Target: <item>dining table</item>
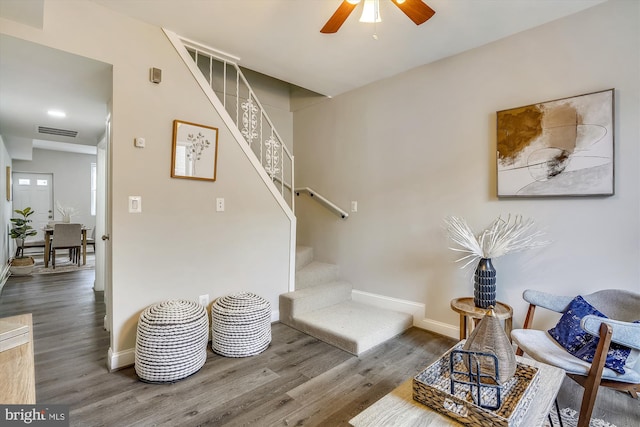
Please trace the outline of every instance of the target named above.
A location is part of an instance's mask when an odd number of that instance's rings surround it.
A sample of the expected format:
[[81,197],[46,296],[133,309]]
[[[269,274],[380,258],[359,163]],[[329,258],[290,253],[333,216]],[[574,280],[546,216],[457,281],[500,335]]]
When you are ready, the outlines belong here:
[[[51,248],[51,236],[53,236],[54,228],[48,226],[43,228],[44,233],[45,237],[44,260],[44,264],[45,268],[48,268],[50,254]],[[84,226],[81,227],[82,243],[82,261],[83,265],[86,265],[87,243],[87,228]]]

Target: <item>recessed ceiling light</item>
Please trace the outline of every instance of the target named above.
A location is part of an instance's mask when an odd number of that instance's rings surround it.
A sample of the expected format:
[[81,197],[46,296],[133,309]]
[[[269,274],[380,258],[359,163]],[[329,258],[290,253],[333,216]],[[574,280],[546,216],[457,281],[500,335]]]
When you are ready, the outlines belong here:
[[53,117],[63,118],[66,117],[66,113],[64,111],[58,110],[50,110],[46,113],[49,115]]

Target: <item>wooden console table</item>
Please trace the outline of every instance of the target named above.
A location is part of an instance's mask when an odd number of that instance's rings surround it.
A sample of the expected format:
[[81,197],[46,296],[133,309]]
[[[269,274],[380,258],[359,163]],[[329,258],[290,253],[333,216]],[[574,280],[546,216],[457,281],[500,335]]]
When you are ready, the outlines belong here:
[[[412,377],[358,415],[350,420],[350,424],[355,427],[431,427],[462,426],[457,421],[436,411],[425,405],[413,400]],[[539,377],[538,388],[522,421],[521,426],[534,427],[543,426],[546,419],[553,406],[557,394],[562,384],[565,374],[564,370],[517,356],[518,362],[537,367]]]
[[33,342],[33,337],[32,314],[26,314],[3,318],[1,319],[9,322],[29,326],[29,342],[0,352],[0,404],[36,404],[35,377]]
[[[484,317],[488,309],[479,308],[475,306],[473,297],[465,297],[452,300],[450,304],[451,308],[460,315],[460,340],[468,338],[468,330],[471,325],[469,324],[468,319],[470,318],[474,319],[474,326]],[[496,302],[496,306],[494,308],[494,312],[497,319],[504,320],[505,324],[504,328],[507,336],[510,340],[510,335],[512,327],[512,322],[513,310],[511,306],[501,302]]]

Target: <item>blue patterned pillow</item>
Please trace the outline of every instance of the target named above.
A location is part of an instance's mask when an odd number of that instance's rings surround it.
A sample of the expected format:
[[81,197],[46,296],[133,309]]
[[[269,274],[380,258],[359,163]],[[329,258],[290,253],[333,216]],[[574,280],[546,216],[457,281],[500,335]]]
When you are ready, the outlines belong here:
[[[579,358],[588,362],[592,362],[599,340],[599,338],[590,334],[583,330],[580,326],[581,319],[587,315],[593,315],[604,318],[608,317],[600,312],[580,296],[576,296],[571,302],[556,326],[548,331],[551,336],[564,348],[571,354]],[[620,374],[625,374],[624,366],[631,350],[630,348],[615,343],[611,343],[606,359],[605,366]]]

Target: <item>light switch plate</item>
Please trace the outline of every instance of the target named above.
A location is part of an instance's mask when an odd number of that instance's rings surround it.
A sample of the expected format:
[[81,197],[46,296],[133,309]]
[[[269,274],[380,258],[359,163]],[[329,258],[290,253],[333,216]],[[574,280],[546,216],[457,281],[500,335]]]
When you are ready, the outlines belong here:
[[141,196],[129,196],[129,213],[140,213],[142,212],[141,201]]
[[140,137],[136,137],[134,140],[134,146],[138,148],[144,148],[146,142],[144,138]]

